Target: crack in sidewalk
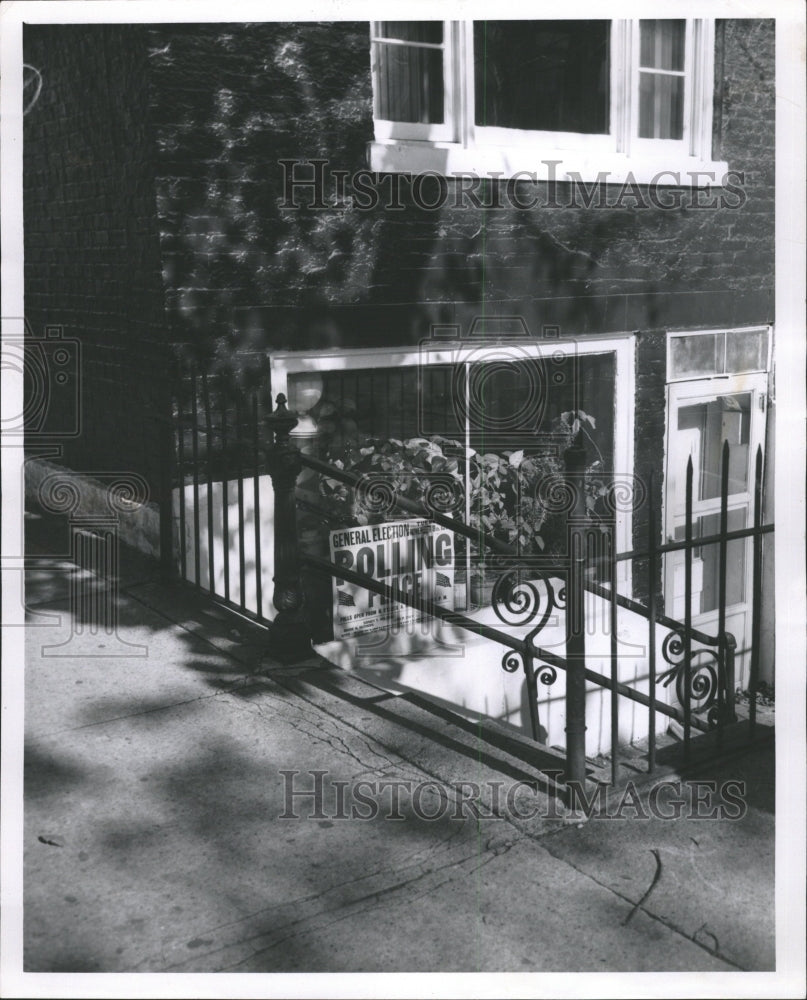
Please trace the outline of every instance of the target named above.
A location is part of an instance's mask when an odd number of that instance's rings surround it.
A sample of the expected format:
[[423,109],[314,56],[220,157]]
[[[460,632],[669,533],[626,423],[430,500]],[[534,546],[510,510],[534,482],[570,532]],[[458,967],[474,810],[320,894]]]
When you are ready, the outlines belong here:
[[[553,858],[564,863],[626,903],[630,903],[634,910],[641,909],[646,916],[662,925],[675,934],[691,942],[712,956],[739,971],[749,971],[727,956],[709,947],[697,938],[698,930],[693,934],[688,933],[680,927],[644,906],[645,900],[657,883],[657,878],[653,881],[643,897],[636,904],[627,896],[567,858],[560,855],[551,850],[546,843],[527,833],[528,838],[536,841],[537,846],[543,849]],[[655,873],[659,875],[660,869]]]

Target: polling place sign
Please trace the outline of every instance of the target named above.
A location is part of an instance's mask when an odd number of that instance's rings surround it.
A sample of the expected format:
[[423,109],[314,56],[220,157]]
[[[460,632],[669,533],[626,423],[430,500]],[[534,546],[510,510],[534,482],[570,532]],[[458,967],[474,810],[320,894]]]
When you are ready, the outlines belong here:
[[[427,520],[415,519],[338,530],[330,533],[330,554],[335,564],[371,578],[408,597],[428,600],[448,610],[454,609],[454,533]],[[347,638],[382,631],[407,630],[427,617],[421,612],[337,577],[334,581],[333,639]]]

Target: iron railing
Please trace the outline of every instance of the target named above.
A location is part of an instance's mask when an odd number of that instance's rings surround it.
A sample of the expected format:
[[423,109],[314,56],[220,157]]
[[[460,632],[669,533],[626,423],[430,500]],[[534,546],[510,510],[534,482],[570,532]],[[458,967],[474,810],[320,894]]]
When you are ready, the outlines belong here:
[[[185,369],[175,407],[175,515],[178,525],[176,569],[181,578],[228,606],[270,627],[272,655],[288,660],[311,655],[302,569],[343,579],[447,623],[500,643],[507,649],[501,664],[507,672],[524,671],[532,737],[539,739],[538,684],[552,684],[561,670],[566,674],[566,778],[581,782],[585,775],[585,706],[587,681],[610,692],[612,781],[617,782],[620,697],[648,708],[648,771],[656,769],[657,714],[676,720],[682,727],[685,759],[690,756],[692,731],[717,730],[718,741],[736,717],[734,701],[736,640],[726,628],[728,543],[752,538],[752,636],[748,690],[750,706],[749,735],[754,734],[760,668],[762,539],[774,526],[763,522],[763,456],[760,448],[755,463],[753,527],[728,531],[729,444],[723,442],[719,532],[695,538],[693,514],[693,469],[690,457],[686,477],[684,539],[661,543],[657,512],[662,507],[652,478],[648,486],[647,542],[645,548],[616,553],[615,519],[607,526],[608,582],[596,582],[586,574],[591,530],[579,488],[585,461],[579,446],[566,452],[566,484],[571,486],[567,519],[567,550],[563,558],[525,558],[513,546],[430,505],[396,494],[393,509],[433,521],[505,560],[493,590],[492,606],[502,624],[530,626],[522,638],[421,598],[414,598],[299,549],[295,485],[303,467],[357,489],[362,477],[297,451],[290,438],[297,419],[287,412],[285,397],[279,396],[275,408],[257,393],[230,392],[191,365]],[[648,694],[619,682],[617,615],[620,606],[646,620],[648,640]],[[693,626],[692,577],[694,550],[718,545],[718,618],[716,634],[711,635]],[[597,595],[609,603],[610,675],[601,674],[586,665],[585,594]],[[677,551],[684,554],[684,622],[660,612],[658,583],[664,557]],[[621,561],[647,560],[647,604],[617,592],[617,567]],[[536,644],[552,609],[563,609],[566,625],[565,657]],[[262,492],[270,478],[274,505],[274,566],[266,565],[261,517]],[[657,685],[674,683],[681,708],[666,703],[657,697]],[[275,619],[270,622],[266,606],[265,573],[273,572]],[[665,629],[659,665],[656,644],[658,627]],[[532,608],[523,604],[532,593]]]

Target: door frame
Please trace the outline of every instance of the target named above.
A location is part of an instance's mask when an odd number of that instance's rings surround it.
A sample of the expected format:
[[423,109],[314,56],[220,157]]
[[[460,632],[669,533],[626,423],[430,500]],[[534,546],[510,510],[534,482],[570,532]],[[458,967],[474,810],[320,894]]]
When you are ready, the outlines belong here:
[[[684,445],[676,444],[674,437],[677,432],[677,412],[681,406],[708,402],[723,396],[751,393],[747,478],[747,489],[741,493],[729,494],[728,511],[746,509],[744,528],[752,527],[754,511],[754,465],[758,445],[765,451],[769,380],[768,371],[742,374],[710,376],[672,382],[667,386],[667,444],[665,458],[665,481],[663,515],[664,541],[674,540],[675,521],[685,515],[685,484],[687,449]],[[751,547],[752,541],[749,537],[745,543],[744,576],[744,601],[740,604],[728,605],[726,611],[734,615],[745,614],[746,628],[743,636],[736,635],[739,650],[748,649],[750,642],[751,615],[753,596]],[[673,617],[675,557],[681,553],[672,553],[665,556],[663,578],[666,613]],[[693,519],[720,513],[720,497],[700,502],[693,494]],[[693,626],[709,633],[714,633],[719,611],[716,609],[692,616]]]

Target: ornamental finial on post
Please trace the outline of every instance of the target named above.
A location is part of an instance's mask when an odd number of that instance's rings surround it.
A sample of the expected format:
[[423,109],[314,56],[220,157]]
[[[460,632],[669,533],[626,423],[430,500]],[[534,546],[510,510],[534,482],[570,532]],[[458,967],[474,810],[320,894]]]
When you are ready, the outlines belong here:
[[287,410],[287,397],[281,391],[276,398],[276,409],[265,419],[274,435],[274,443],[276,447],[288,447],[291,432],[298,423],[297,418]]

